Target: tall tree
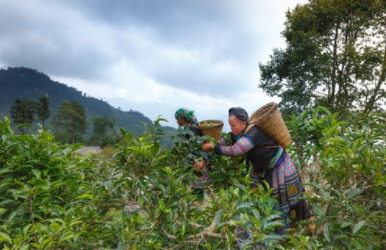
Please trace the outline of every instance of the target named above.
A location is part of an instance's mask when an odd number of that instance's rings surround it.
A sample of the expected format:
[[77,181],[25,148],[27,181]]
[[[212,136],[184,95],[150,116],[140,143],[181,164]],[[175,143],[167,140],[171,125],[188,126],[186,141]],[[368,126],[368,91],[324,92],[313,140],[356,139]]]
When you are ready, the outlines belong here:
[[[28,124],[32,124],[34,120],[34,112],[36,104],[36,103],[31,100],[27,99],[22,99],[24,100],[17,99],[13,105],[11,106],[11,110],[10,112],[11,118],[16,125]],[[23,135],[26,131],[23,126],[19,126],[20,131]]]
[[287,45],[285,49],[274,49],[269,61],[265,64],[260,64],[261,78],[259,86],[267,93],[272,96],[276,95],[282,98],[280,105],[282,109],[294,112],[300,112],[308,105],[321,105],[326,106],[333,110],[359,110],[364,113],[368,113],[380,106],[386,97],[385,83],[386,71],[386,10],[384,1],[378,0],[310,0],[307,4],[299,5],[291,11],[287,11],[285,29],[283,33]]
[[86,132],[87,126],[86,114],[84,106],[76,101],[63,101],[58,111],[53,118],[53,124],[55,128],[55,133],[58,138],[66,142],[70,142],[73,144],[82,140],[82,135]]
[[102,147],[104,147],[109,141],[109,135],[108,133],[110,129],[114,128],[115,122],[115,120],[108,116],[99,116],[97,117],[93,117],[92,122],[93,130],[92,134],[90,138],[90,143],[93,145],[98,145]]
[[49,99],[46,95],[42,95],[39,99],[39,101],[36,106],[36,112],[38,116],[39,119],[42,123],[43,129],[45,126],[45,121],[49,118],[51,114],[49,106]]

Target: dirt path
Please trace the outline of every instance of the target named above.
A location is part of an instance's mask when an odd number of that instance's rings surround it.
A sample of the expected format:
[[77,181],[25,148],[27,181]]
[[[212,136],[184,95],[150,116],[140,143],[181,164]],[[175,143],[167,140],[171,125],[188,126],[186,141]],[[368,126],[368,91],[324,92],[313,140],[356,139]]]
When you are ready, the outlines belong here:
[[101,150],[99,146],[85,146],[81,147],[82,148],[76,150],[75,152],[80,154],[82,155],[86,155],[90,153],[99,153]]

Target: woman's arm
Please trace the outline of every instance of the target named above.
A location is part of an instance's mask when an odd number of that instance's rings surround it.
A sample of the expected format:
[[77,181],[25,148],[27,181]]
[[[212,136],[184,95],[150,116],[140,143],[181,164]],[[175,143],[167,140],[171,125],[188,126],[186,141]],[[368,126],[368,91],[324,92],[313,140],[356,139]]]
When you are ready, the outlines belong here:
[[224,138],[220,138],[222,139],[218,140],[219,145],[223,146],[227,144],[225,139]]
[[[202,147],[204,151],[205,152],[209,152],[213,150],[214,150],[215,144],[211,143],[204,143],[202,146]],[[228,145],[230,143],[224,138],[220,138],[218,141],[219,145],[222,146]]]
[[230,156],[238,156],[242,155],[246,153],[255,146],[253,142],[249,137],[244,136],[238,140],[234,145],[230,146],[217,146],[213,144],[204,144],[202,149],[206,152],[213,150],[218,154]]
[[242,155],[246,153],[255,146],[253,142],[249,137],[243,136],[233,145],[231,146],[216,146],[214,147],[214,151],[218,154],[224,155],[231,156],[233,157]]

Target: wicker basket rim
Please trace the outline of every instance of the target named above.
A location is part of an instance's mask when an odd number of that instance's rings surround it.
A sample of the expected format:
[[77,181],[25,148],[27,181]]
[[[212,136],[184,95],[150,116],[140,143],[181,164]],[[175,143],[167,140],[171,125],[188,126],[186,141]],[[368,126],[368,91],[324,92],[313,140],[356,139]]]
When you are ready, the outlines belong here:
[[275,111],[278,111],[278,107],[277,103],[273,102],[270,102],[261,107],[257,110],[250,116],[250,120],[253,120],[257,118],[256,116],[262,112],[262,111],[266,111],[263,115],[259,116],[259,120],[261,120],[266,119],[275,114]]
[[[224,122],[220,120],[212,119],[207,119],[209,120],[204,120],[199,122],[198,127],[201,128],[211,128],[220,127],[224,125]],[[218,124],[212,125],[208,125],[206,126],[201,123],[205,123],[203,122],[214,122]]]

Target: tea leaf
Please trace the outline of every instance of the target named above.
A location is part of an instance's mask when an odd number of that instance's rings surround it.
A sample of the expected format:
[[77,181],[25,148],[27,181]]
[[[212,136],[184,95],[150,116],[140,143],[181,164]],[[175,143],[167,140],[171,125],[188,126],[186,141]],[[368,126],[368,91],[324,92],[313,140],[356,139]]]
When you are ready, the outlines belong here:
[[363,226],[363,225],[367,222],[363,220],[361,221],[360,221],[354,226],[353,231],[354,236]]
[[331,242],[329,232],[329,225],[330,224],[326,223],[323,228],[323,232],[325,239],[329,242]]
[[6,242],[10,244],[12,243],[11,237],[7,234],[5,233],[0,232],[0,242]]

